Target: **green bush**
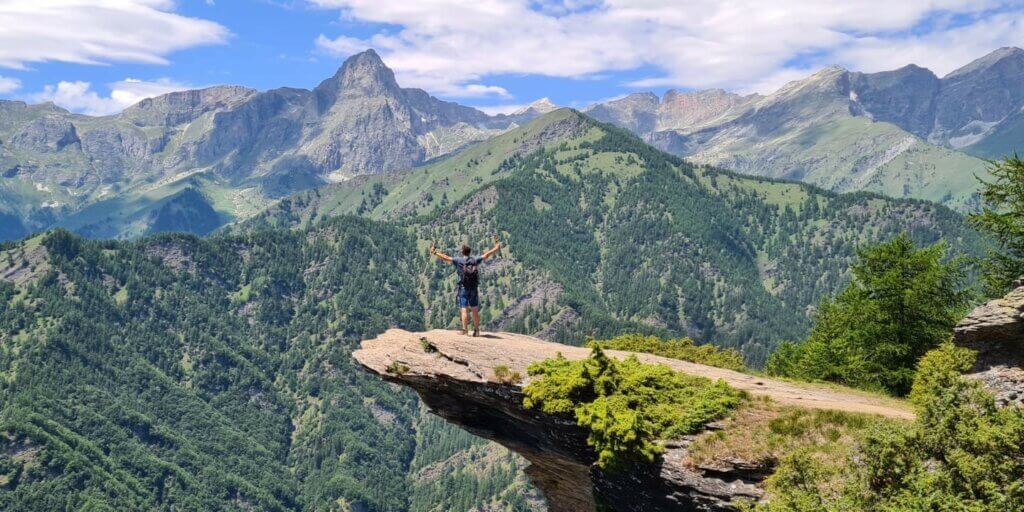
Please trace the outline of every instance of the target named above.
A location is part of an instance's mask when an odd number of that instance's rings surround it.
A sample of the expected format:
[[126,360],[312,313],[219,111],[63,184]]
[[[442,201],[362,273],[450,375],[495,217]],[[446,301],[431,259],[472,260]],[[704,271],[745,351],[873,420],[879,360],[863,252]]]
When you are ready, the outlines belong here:
[[1020,407],[997,408],[991,394],[983,390],[979,383],[962,378],[961,372],[972,364],[974,355],[947,342],[921,359],[910,397],[918,408],[918,419],[908,426],[889,422],[879,423],[863,440],[858,453],[841,460],[818,460],[797,454],[784,460],[768,484],[771,500],[759,508],[768,511],[838,511],[842,510],[895,511],[955,510],[960,511],[995,512],[1024,510],[1024,410]]
[[631,462],[652,462],[661,449],[653,442],[658,439],[670,439],[693,433],[708,423],[722,417],[741,403],[743,393],[730,387],[723,381],[713,382],[708,379],[675,372],[666,366],[643,364],[634,357],[619,362],[608,357],[595,345],[589,358],[572,362],[561,356],[536,363],[528,367],[529,374],[536,377],[525,388],[524,406],[553,414],[574,414],[579,424],[589,430],[588,443],[597,451],[599,467],[617,469]]
[[741,371],[746,369],[740,352],[731,348],[721,348],[710,344],[698,345],[690,338],[681,338],[664,340],[655,336],[648,336],[637,334],[628,334],[605,340],[593,340],[587,343],[587,347],[599,347],[605,350],[619,350],[645,353],[702,364]]

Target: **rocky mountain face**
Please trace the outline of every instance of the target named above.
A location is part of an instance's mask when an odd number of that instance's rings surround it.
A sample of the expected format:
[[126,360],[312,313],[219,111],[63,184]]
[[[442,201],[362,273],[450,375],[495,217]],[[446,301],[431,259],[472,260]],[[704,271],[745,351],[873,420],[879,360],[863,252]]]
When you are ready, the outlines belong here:
[[[760,462],[732,459],[701,464],[690,459],[689,447],[700,434],[665,442],[665,452],[655,464],[639,464],[616,471],[605,471],[596,466],[597,455],[587,441],[587,433],[574,419],[524,408],[522,388],[525,383],[502,380],[496,369],[525,376],[528,364],[561,354],[568,359],[585,359],[590,350],[546,342],[526,336],[507,333],[489,333],[480,339],[439,330],[417,333],[394,329],[364,343],[352,355],[360,365],[382,378],[414,389],[432,412],[474,434],[498,442],[531,462],[525,473],[545,495],[552,512],[586,512],[604,510],[619,512],[661,511],[741,511],[743,502],[757,501],[764,495],[760,483],[775,469]],[[687,374],[723,380],[758,397],[801,408],[866,412],[901,419],[913,418],[913,412],[861,394],[844,393],[833,388],[801,386],[708,366],[638,353],[644,363],[661,364]],[[707,431],[728,430],[732,425],[727,421],[709,425]],[[610,351],[608,356],[625,359],[630,353]]]
[[955,207],[970,207],[977,184],[974,176],[986,173],[983,158],[997,158],[1018,151],[1024,138],[1024,50],[1004,47],[941,78],[925,68],[911,65],[892,71],[873,73],[851,72],[838,67],[829,67],[805,79],[790,83],[768,96],[742,96],[718,90],[690,92],[669,91],[660,99],[648,92],[588,107],[585,111],[594,117],[629,129],[659,147],[697,161],[756,175],[801,180],[839,191],[870,190],[896,197],[914,197],[939,201]]
[[404,169],[463,148],[470,142],[485,139],[544,113],[543,105],[511,115],[490,116],[472,108],[438,100],[419,89],[402,89],[377,54],[370,50],[349,58],[334,76],[310,90],[284,88],[263,92],[232,86],[177,92],[143,101],[112,117],[91,117],[72,114],[51,104],[31,105],[14,101],[0,101],[0,214],[18,222],[10,231],[14,237],[59,223],[89,236],[130,236],[153,232],[156,224],[167,225],[159,210],[188,188],[199,195],[205,204],[193,214],[215,210],[214,228],[229,219],[250,215],[272,200],[294,192],[348,177]]
[[1012,404],[1024,404],[1024,283],[1003,297],[992,300],[976,308],[956,326],[954,337],[954,342],[977,352],[978,358],[969,376],[982,382],[996,397],[997,402],[1003,405]]

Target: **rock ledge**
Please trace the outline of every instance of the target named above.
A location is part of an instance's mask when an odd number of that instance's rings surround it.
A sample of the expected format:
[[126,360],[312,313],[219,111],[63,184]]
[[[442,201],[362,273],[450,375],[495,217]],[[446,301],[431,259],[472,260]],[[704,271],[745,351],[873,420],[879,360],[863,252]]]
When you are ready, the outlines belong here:
[[[525,377],[528,364],[560,354],[575,360],[588,356],[588,349],[546,342],[528,336],[498,332],[475,338],[440,329],[419,334],[393,328],[375,339],[366,341],[353,355],[360,364],[383,379],[414,388],[432,412],[478,436],[498,442],[525,457],[531,464],[525,472],[545,495],[552,511],[596,511],[599,501],[603,509],[628,512],[671,510],[734,511],[741,500],[757,500],[763,495],[759,485],[773,470],[742,461],[716,463],[715,467],[700,467],[688,462],[688,447],[693,438],[669,442],[659,462],[610,475],[594,466],[596,455],[586,443],[586,432],[570,419],[523,408],[521,383],[497,382],[494,369],[502,366]],[[665,364],[678,371],[723,380],[752,394],[770,396],[779,403],[806,407],[873,413],[899,418],[913,418],[912,412],[902,406],[865,395],[840,392],[828,387],[806,386],[752,376],[738,372],[644,354],[636,354],[644,362]],[[628,352],[606,351],[612,358],[628,357]]]

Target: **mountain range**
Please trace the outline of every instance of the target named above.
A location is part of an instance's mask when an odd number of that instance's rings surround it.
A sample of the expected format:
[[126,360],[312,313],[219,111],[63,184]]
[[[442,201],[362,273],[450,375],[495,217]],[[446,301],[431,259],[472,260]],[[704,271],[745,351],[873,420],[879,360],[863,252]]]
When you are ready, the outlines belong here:
[[[414,228],[425,246],[427,239],[449,248],[466,241],[483,246],[498,232],[507,240],[516,265],[513,278],[503,282],[498,303],[482,316],[494,326],[571,342],[582,333],[609,334],[625,331],[647,331],[690,336],[698,340],[738,348],[753,365],[760,365],[779,340],[801,338],[809,324],[811,308],[842,284],[859,245],[889,238],[905,230],[923,244],[947,239],[959,254],[980,254],[984,242],[954,210],[922,200],[897,200],[870,193],[839,194],[801,183],[747,176],[706,166],[695,165],[651,147],[629,132],[569,109],[559,109],[436,163],[403,172],[369,175],[299,193],[226,230],[228,234],[311,228],[331,218],[352,215]],[[427,324],[446,325],[449,313],[445,296],[427,306]]]
[[805,79],[791,82],[772,94],[743,96],[720,90],[685,92],[670,90],[661,98],[651,93],[638,93],[583,109],[594,118],[626,127],[657,147],[698,162],[711,164],[754,175],[799,180],[839,191],[869,190],[895,197],[913,197],[939,201],[962,210],[973,205],[978,176],[985,176],[986,159],[997,159],[1022,149],[1024,140],[1024,49],[1003,47],[940,78],[927,69],[912,64],[893,71],[864,74],[832,66]]
[[533,108],[518,114],[490,116],[478,110],[437,99],[418,89],[402,89],[376,53],[368,50],[347,60],[335,75],[311,90],[284,88],[261,92],[242,87],[226,86],[172,93],[143,101],[111,117],[90,117],[70,113],[52,104],[30,105],[16,101],[0,101],[0,221],[0,238],[9,238],[59,224],[92,237],[123,237],[174,229],[204,234],[229,221],[255,213],[274,200],[290,193],[357,175],[403,169],[452,152],[539,115]]
[[[311,90],[284,88],[261,92],[233,85],[178,92],[144,100],[114,116],[95,117],[73,114],[54,105],[0,100],[0,239],[15,238],[56,225],[88,236],[122,238],[173,230],[206,234],[224,225],[251,217],[285,196],[334,182],[430,164],[523,124],[557,108],[545,99],[513,114],[488,115],[476,109],[436,99],[420,89],[402,89],[376,53],[371,50],[350,57],[335,74]],[[836,191],[872,191],[895,197],[923,198],[964,210],[976,205],[977,177],[986,175],[986,160],[1014,152],[1024,132],[1024,51],[1005,47],[941,78],[913,64],[891,72],[861,73],[830,67],[768,95],[740,95],[719,90],[636,94],[584,108],[586,115],[629,129],[654,146],[694,161],[757,176],[798,180]]]

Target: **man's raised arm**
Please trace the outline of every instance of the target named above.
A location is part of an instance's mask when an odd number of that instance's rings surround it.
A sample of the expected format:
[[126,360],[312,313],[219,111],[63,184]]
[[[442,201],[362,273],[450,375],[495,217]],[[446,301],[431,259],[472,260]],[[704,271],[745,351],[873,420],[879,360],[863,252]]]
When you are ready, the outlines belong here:
[[494,254],[501,248],[502,244],[498,241],[493,248],[489,250],[482,254],[482,258],[485,260],[489,259]]
[[435,246],[431,246],[430,253],[438,258],[443,261],[450,263],[453,261],[451,257],[447,255],[436,250]]

